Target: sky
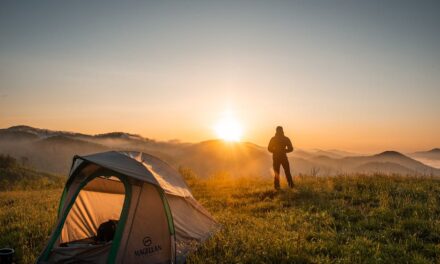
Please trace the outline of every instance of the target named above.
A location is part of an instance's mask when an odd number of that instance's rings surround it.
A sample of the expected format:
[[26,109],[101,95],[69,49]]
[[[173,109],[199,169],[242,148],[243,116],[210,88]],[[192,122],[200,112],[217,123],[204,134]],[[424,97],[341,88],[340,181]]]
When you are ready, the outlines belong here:
[[243,140],[266,146],[277,125],[282,125],[297,148],[341,149],[362,152],[375,152],[387,149],[403,151],[425,150],[440,146],[440,30],[440,1],[307,1],[145,1],[0,1],[0,128],[23,124],[35,127],[95,134],[116,131],[128,132],[159,140],[180,140],[186,142],[197,142],[217,137],[213,127],[227,114],[243,126]]

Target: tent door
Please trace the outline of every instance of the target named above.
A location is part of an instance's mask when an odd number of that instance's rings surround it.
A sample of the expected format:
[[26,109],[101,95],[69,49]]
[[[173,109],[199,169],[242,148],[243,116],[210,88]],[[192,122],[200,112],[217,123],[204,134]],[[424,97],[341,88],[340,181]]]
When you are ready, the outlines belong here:
[[[67,207],[63,214],[59,220],[57,227],[40,259],[41,261],[60,262],[64,262],[68,259],[72,259],[104,263],[108,261],[114,260],[117,252],[127,216],[131,194],[131,187],[128,183],[125,176],[113,172],[109,170],[99,170],[88,177],[82,182],[76,190],[69,190],[65,193],[72,191],[75,192],[72,199],[68,202]],[[112,241],[97,240],[97,232],[101,224],[110,220],[117,220]]]

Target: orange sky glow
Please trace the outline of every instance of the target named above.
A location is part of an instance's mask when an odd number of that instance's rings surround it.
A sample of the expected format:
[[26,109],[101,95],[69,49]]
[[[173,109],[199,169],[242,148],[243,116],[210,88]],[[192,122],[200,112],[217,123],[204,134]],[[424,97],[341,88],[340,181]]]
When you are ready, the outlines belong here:
[[[438,4],[404,4],[367,1],[354,4],[330,3],[333,1],[270,2],[254,2],[250,5],[232,1],[221,1],[213,3],[145,2],[126,4],[112,3],[48,2],[42,1],[37,5],[12,1],[1,4],[0,34],[0,128],[19,125],[92,134],[120,131],[132,133],[158,140],[179,140],[185,142],[196,142],[225,136],[266,146],[277,125],[282,125],[296,147],[306,149],[339,149],[365,153],[372,153],[390,149],[407,152],[440,147],[440,88],[440,47]],[[218,127],[226,112],[234,119],[234,133]]]

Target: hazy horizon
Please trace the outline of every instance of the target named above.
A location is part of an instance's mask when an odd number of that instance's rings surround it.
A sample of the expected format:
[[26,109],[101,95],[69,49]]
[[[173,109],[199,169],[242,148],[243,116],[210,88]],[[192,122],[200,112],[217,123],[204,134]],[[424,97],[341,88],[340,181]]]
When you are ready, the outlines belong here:
[[[0,129],[7,129],[12,127],[21,126],[26,126],[37,129],[45,129],[53,131],[57,131],[71,133],[76,133],[94,136],[102,134],[112,133],[117,132],[126,133],[143,137],[144,138],[152,140],[159,142],[165,142],[187,144],[195,144],[213,140],[218,140],[220,141],[223,140],[215,137],[203,139],[198,141],[184,141],[180,139],[176,138],[172,139],[160,139],[154,138],[134,132],[129,132],[120,130],[116,131],[108,131],[97,133],[90,133],[82,131],[78,131],[57,129],[52,129],[39,127],[35,127],[24,124],[19,124],[9,127],[0,127]],[[360,151],[351,149],[337,148],[303,148],[295,146],[295,150],[312,151],[340,151],[349,153],[354,154],[367,155],[371,155],[381,153],[387,151],[396,151],[400,152],[404,154],[409,154],[420,151],[422,152],[440,148],[436,146],[426,149],[422,149],[407,151],[400,149],[395,148],[385,149],[380,149],[373,151]],[[259,144],[259,143],[246,140],[240,140],[240,142],[247,143],[252,143],[264,148],[266,147],[266,144]],[[233,145],[236,142],[232,142]]]
[[93,134],[120,131],[164,141],[177,139],[186,142],[199,142],[217,137],[214,127],[226,115],[232,116],[243,128],[241,140],[266,146],[277,125],[282,125],[296,147],[303,149],[338,149],[362,153],[373,153],[385,150],[395,150],[406,153],[440,147],[440,108],[438,102],[440,98],[440,36],[438,32],[440,3],[435,1],[306,1],[288,2],[240,1],[202,2],[194,1],[119,3],[109,2],[47,1],[29,2],[7,1],[0,4],[0,128],[20,125]]

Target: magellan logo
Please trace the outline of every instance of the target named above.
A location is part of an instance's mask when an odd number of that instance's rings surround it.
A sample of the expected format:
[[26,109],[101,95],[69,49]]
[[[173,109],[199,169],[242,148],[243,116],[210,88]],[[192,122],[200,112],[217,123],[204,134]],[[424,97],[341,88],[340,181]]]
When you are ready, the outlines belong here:
[[153,245],[153,241],[151,237],[147,236],[142,239],[142,243],[144,247],[144,248],[139,249],[134,251],[135,256],[139,257],[144,256],[148,256],[154,253],[156,253],[162,250],[162,249],[161,245],[157,244]]
[[143,244],[146,248],[147,247],[151,246],[152,242],[151,238],[147,236],[148,237],[144,237],[143,240]]

